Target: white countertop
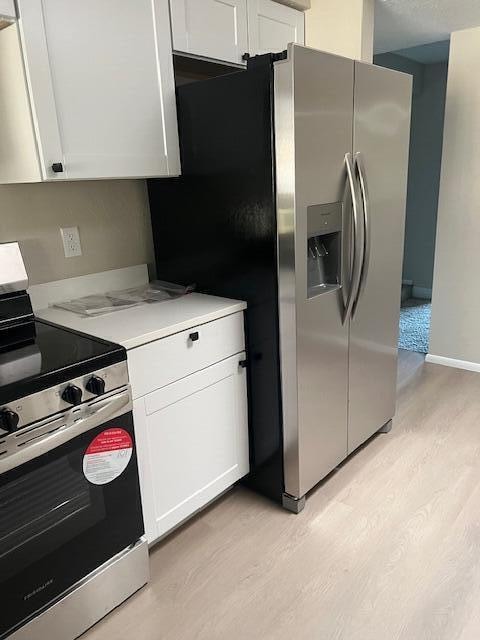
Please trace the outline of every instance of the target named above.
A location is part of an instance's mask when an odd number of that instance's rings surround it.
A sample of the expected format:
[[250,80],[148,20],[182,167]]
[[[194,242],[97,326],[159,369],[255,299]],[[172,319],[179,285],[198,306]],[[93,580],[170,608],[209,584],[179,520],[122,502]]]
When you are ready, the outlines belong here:
[[165,337],[246,309],[245,302],[196,293],[193,293],[173,300],[142,305],[96,317],[84,317],[62,309],[50,308],[36,310],[35,314],[39,318],[119,344],[128,350]]

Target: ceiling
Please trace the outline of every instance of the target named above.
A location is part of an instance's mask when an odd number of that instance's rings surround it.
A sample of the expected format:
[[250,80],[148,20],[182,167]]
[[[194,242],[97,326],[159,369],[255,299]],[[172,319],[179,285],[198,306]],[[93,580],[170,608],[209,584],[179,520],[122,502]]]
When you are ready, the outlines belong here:
[[399,50],[435,42],[448,40],[452,31],[460,30],[471,27],[480,26],[480,0],[376,0],[375,25],[375,52],[380,53]]

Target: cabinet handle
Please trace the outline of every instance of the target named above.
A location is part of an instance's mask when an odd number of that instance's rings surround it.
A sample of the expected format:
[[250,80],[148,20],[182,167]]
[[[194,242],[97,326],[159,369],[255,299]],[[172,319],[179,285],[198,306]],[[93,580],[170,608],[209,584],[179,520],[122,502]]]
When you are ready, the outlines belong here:
[[248,365],[248,360],[246,359],[239,361],[239,366],[242,368],[246,368]]
[[192,332],[194,333],[190,333],[189,338],[192,342],[195,342],[199,340],[199,333],[197,332]]
[[58,163],[53,163],[51,168],[54,173],[60,173],[64,172],[64,168],[62,163],[60,162],[56,162]]

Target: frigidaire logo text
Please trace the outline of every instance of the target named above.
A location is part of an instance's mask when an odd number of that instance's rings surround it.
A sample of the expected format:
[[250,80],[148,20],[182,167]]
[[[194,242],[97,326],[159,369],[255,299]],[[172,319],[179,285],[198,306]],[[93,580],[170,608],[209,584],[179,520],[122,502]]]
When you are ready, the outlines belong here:
[[29,593],[24,596],[24,601],[28,600],[32,597],[43,591],[43,590],[49,586],[53,583],[54,579],[53,578],[48,580],[38,587]]

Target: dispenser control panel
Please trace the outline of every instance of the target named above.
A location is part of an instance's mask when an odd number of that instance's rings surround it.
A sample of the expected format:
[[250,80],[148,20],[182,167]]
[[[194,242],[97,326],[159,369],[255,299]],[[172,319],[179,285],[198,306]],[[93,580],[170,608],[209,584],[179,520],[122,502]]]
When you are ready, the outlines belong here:
[[342,203],[337,202],[335,203],[314,205],[307,207],[307,232],[309,238],[316,236],[338,232],[342,230]]
[[338,290],[341,286],[342,276],[341,272],[342,250],[342,224],[343,210],[341,202],[308,206],[307,211],[307,297],[312,298],[318,295]]

